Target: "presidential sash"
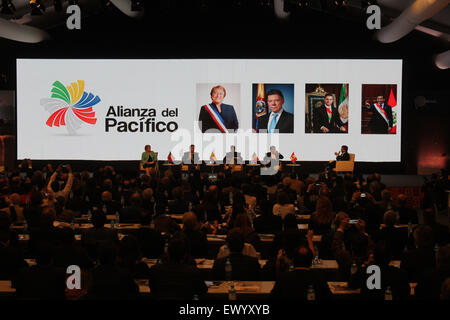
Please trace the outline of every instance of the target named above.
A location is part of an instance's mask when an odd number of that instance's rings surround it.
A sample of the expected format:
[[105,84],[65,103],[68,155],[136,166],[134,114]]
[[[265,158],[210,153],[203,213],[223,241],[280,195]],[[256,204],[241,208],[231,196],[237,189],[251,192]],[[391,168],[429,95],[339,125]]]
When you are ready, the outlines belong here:
[[223,133],[227,132],[227,129],[224,123],[224,121],[218,112],[210,105],[204,105],[203,107],[208,113],[216,124],[220,131]]
[[332,106],[329,110],[327,107],[325,107],[327,112],[328,117],[328,121],[330,122],[332,117]]
[[389,123],[388,116],[386,112],[381,106],[376,103],[375,104],[376,108],[375,108],[380,114],[387,123],[389,126]]

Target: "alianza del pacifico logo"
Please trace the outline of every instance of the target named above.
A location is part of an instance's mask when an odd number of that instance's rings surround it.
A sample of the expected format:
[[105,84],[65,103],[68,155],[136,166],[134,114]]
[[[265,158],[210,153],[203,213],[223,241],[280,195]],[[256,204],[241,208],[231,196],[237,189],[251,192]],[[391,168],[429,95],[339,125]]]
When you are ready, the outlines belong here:
[[48,127],[55,127],[65,126],[69,133],[73,135],[85,123],[92,125],[96,124],[97,120],[93,106],[99,103],[102,100],[97,96],[84,91],[85,84],[84,80],[79,80],[75,83],[71,83],[70,86],[65,87],[60,81],[55,81],[52,85],[51,94],[51,98],[44,98],[40,100],[40,104],[51,114],[46,123]]

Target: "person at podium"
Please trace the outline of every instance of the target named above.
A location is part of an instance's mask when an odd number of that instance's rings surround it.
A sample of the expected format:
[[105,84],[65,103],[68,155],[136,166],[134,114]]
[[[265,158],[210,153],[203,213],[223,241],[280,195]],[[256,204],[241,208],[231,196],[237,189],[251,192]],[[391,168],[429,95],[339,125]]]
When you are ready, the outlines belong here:
[[182,163],[186,165],[200,164],[199,163],[199,156],[198,152],[195,152],[195,147],[192,143],[190,146],[190,151],[184,153],[182,159]]

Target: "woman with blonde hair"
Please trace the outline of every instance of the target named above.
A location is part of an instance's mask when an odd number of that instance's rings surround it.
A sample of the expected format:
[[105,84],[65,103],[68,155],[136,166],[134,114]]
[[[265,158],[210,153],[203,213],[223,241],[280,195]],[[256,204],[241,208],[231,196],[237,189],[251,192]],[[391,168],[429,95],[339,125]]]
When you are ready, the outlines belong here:
[[316,203],[316,210],[312,215],[311,220],[308,228],[314,230],[314,234],[327,234],[331,229],[331,225],[335,216],[333,209],[332,203],[328,197],[324,196],[320,196]]

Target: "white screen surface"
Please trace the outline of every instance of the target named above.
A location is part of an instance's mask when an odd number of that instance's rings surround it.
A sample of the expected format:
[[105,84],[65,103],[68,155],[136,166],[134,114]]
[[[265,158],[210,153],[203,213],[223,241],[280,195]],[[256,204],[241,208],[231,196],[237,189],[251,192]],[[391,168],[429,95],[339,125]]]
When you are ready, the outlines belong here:
[[[294,151],[298,161],[326,161],[334,158],[334,152],[339,150],[341,145],[348,145],[350,153],[355,153],[355,161],[392,162],[401,161],[401,124],[402,60],[59,60],[17,59],[17,138],[18,158],[76,160],[139,160],[145,145],[150,144],[160,160],[165,160],[170,151],[177,160],[188,150],[190,143],[194,144],[202,159],[209,159],[212,151],[220,160],[233,144],[247,161],[254,153],[261,159],[272,144],[288,159]],[[344,134],[317,134],[305,133],[306,84],[348,84],[348,115],[349,131]],[[294,134],[252,134],[253,104],[252,86],[257,83],[280,84],[293,84]],[[396,134],[361,134],[362,84],[397,84]],[[208,89],[222,83],[228,90],[223,103],[233,105],[238,117],[241,132],[222,134],[202,134],[195,122],[202,104],[207,104]],[[91,113],[82,108],[84,119],[95,119],[95,124],[88,123],[73,115],[72,103],[83,101],[81,90],[86,93],[86,101],[90,101],[88,94],[99,97],[100,101],[91,106]],[[177,128],[174,132],[145,130],[145,122],[149,118],[155,119],[153,123],[164,122],[164,127],[170,122],[176,123]],[[73,99],[51,98],[56,81],[73,91]],[[117,113],[118,108],[123,111],[134,109],[154,110],[155,116],[144,115],[126,116]],[[119,132],[119,122],[128,126],[131,122],[137,123],[130,127],[137,132]],[[163,117],[162,112],[168,108],[177,115]],[[53,113],[68,107],[66,114],[59,116]],[[53,114],[52,126],[46,124]],[[139,127],[143,121],[144,131]],[[115,121],[117,125],[107,127]],[[83,80],[84,88],[79,84]]]

